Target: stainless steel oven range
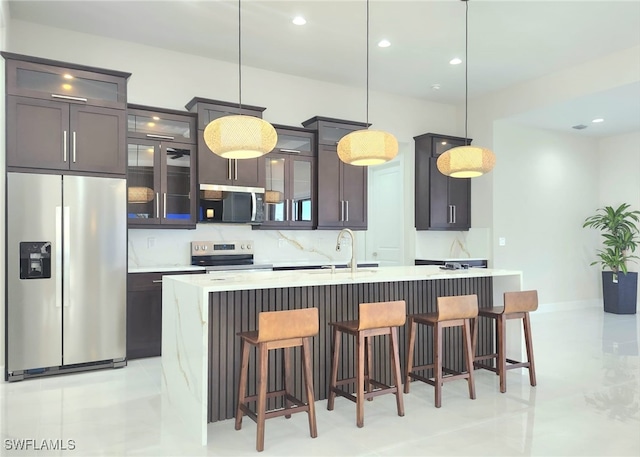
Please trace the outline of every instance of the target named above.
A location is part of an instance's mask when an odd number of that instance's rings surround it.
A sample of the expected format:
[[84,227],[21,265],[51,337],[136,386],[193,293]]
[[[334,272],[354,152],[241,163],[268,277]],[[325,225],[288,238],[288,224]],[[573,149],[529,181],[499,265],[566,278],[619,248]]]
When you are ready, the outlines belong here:
[[243,241],[227,241],[223,242],[203,241],[191,241],[191,264],[195,266],[204,266],[207,273],[223,271],[233,271],[237,270],[250,271],[266,271],[274,269],[272,264],[254,264],[254,246],[252,241],[245,240]]

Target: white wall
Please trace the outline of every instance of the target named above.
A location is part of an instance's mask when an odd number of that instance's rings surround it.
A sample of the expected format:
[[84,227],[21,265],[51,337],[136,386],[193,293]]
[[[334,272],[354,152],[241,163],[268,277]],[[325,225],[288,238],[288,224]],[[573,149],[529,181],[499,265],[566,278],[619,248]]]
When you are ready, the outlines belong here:
[[494,247],[495,267],[524,270],[523,281],[524,288],[538,289],[541,303],[597,299],[600,295],[598,272],[589,266],[595,249],[593,233],[581,227],[585,218],[592,213],[598,197],[598,146],[596,140],[518,126],[507,122],[497,122],[494,131],[494,146],[500,153],[500,166],[493,171],[494,231],[495,238],[505,237],[507,245]]
[[[592,212],[595,212],[595,207],[611,206],[616,207],[623,203],[631,204],[631,210],[640,210],[640,132],[627,134],[603,139],[598,143],[598,167],[600,171],[599,191],[598,200]],[[639,263],[632,263],[628,265],[630,271],[640,271]],[[635,254],[640,254],[637,250]]]

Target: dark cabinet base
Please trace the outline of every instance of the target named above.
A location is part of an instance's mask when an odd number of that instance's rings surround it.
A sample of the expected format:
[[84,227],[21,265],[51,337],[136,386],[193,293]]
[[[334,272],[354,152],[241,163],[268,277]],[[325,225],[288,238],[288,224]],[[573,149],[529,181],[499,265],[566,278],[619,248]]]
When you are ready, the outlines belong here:
[[127,301],[127,312],[126,351],[128,360],[147,357],[161,356],[162,322],[162,275],[193,274],[201,273],[201,271],[171,271],[173,272],[132,273],[128,274]]

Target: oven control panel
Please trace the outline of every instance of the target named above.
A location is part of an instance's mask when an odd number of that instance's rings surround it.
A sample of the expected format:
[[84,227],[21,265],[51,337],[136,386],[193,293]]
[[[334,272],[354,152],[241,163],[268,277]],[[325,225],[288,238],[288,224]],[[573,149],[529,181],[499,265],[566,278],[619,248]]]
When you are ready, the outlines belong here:
[[254,254],[253,246],[253,242],[248,240],[242,241],[226,241],[222,242],[206,241],[191,241],[191,256],[204,256],[227,255],[250,254]]

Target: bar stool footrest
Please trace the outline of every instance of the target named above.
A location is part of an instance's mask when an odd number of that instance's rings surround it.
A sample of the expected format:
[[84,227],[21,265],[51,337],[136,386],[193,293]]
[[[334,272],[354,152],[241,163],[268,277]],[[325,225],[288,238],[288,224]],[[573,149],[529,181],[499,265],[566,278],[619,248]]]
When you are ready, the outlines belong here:
[[479,369],[483,369],[496,373],[498,372],[497,368],[487,365],[476,362],[474,362],[474,368]]
[[[285,393],[285,391],[275,391],[267,394],[267,397],[274,397],[281,396],[293,403],[295,406],[290,408],[285,407],[265,412],[265,419],[286,415],[289,416],[292,414],[300,412],[309,412],[309,405],[303,402],[302,400]],[[247,404],[243,404],[239,406],[245,415],[257,423],[257,413],[248,407]],[[245,397],[245,402],[247,403],[257,400],[257,396]]]

